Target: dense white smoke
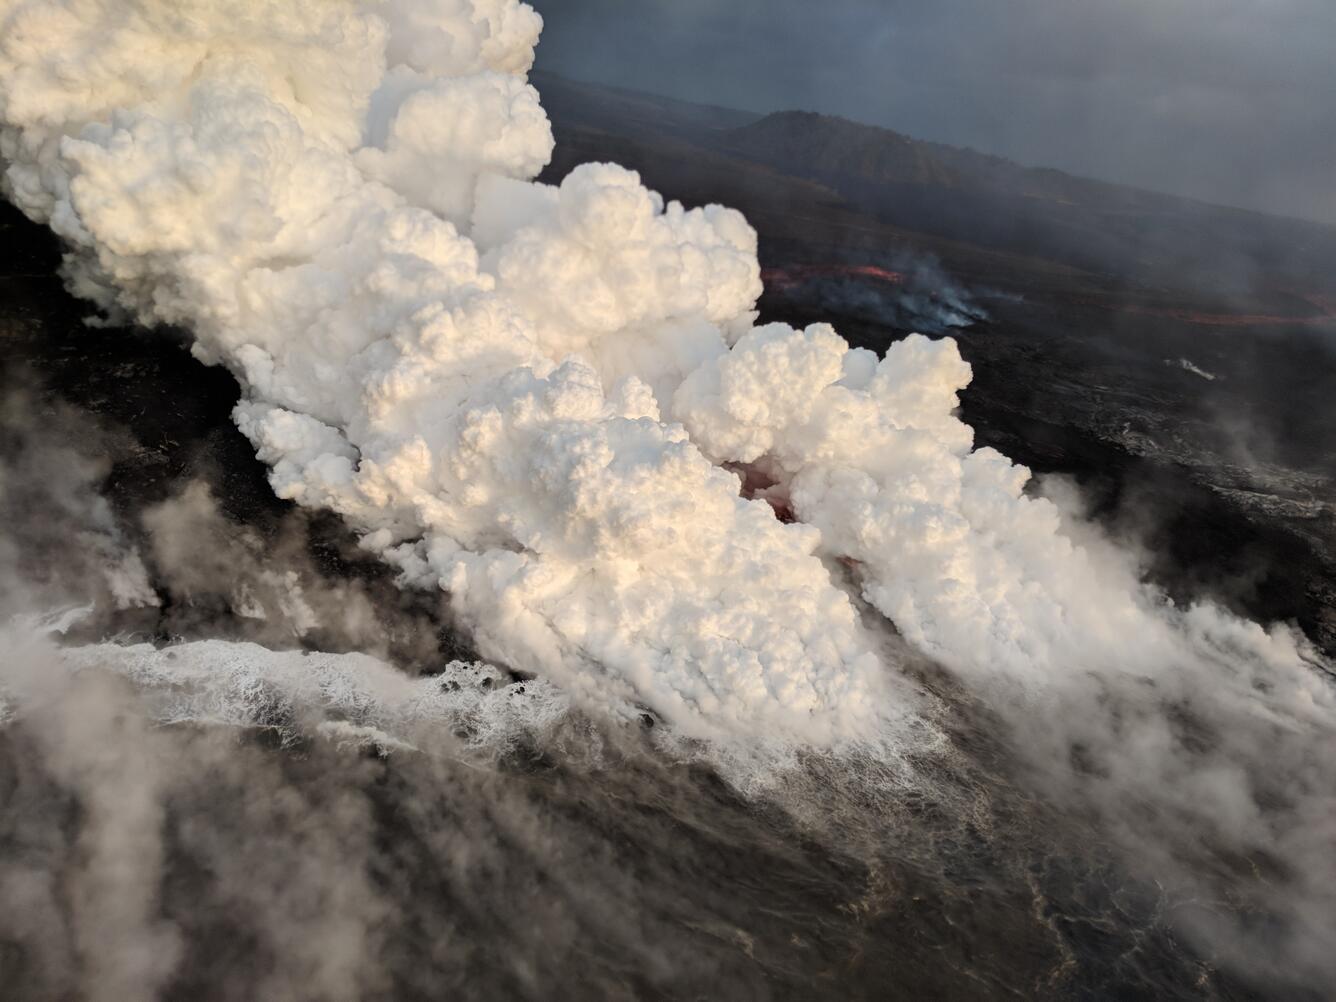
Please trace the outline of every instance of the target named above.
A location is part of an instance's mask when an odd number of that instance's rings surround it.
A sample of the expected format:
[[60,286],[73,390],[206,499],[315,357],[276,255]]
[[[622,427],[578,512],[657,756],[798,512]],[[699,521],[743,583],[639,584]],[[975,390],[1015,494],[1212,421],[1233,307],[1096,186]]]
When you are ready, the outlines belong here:
[[[753,326],[760,287],[756,235],[736,211],[667,204],[619,166],[585,165],[555,188],[531,182],[552,151],[552,133],[527,75],[542,22],[517,0],[0,0],[0,143],[6,196],[66,239],[68,282],[112,319],[189,327],[199,359],[228,366],[243,387],[235,416],[285,499],[339,513],[412,586],[443,589],[484,657],[543,679],[519,684],[491,668],[455,664],[436,680],[415,682],[369,658],[306,657],[217,642],[169,651],[108,647],[42,654],[63,688],[49,700],[29,672],[0,677],[0,723],[48,734],[39,757],[90,800],[95,833],[79,916],[91,941],[154,943],[155,957],[123,950],[102,976],[111,993],[156,992],[177,948],[142,892],[163,817],[150,764],[168,757],[154,728],[99,717],[94,668],[131,680],[144,722],[206,722],[318,735],[339,746],[397,750],[429,723],[486,743],[554,725],[585,705],[637,720],[645,704],[675,725],[660,747],[700,736],[807,746],[942,737],[876,613],[933,660],[1009,722],[1050,786],[1071,786],[1164,873],[1205,858],[1184,893],[1205,900],[1219,893],[1217,859],[1285,861],[1284,877],[1251,886],[1240,907],[1281,914],[1275,964],[1336,984],[1322,930],[1336,910],[1331,871],[1329,760],[1336,751],[1331,685],[1301,636],[1241,621],[1206,603],[1179,609],[1141,581],[1132,561],[1026,492],[1029,472],[974,442],[955,410],[971,374],[952,341],[910,336],[881,357],[849,347],[830,327]],[[347,603],[268,576],[249,555],[245,580],[210,582],[207,499],[184,496],[147,514],[155,563],[185,595],[221,588],[235,610],[260,609],[298,636]],[[1251,930],[1214,914],[1200,921],[1211,941],[1242,957]],[[118,770],[144,767],[145,785],[126,787]],[[130,843],[150,853],[125,863]]]
[[783,734],[818,743],[866,735],[900,710],[911,687],[895,685],[851,599],[854,588],[917,646],[974,682],[1023,698],[1105,677],[1218,668],[1246,688],[1264,674],[1283,713],[1330,702],[1293,635],[1238,622],[1207,606],[1178,611],[1138,584],[1133,571],[1070,542],[1051,503],[1024,495],[1029,473],[992,450],[977,450],[954,408],[971,374],[952,342],[910,337],[879,358],[848,347],[829,327],[752,329],[760,283],[755,234],[736,211],[668,205],[616,165],[585,165],[556,188],[530,182],[551,153],[552,136],[536,92],[525,81],[542,22],[515,0],[170,0],[0,0],[0,142],[8,197],[68,240],[70,285],[112,315],[191,328],[198,358],[228,365],[244,387],[235,420],[268,465],[280,496],[338,512],[413,585],[445,588],[484,656],[554,680],[578,698],[624,707],[646,702],[689,734]]
[[679,425],[659,420],[677,382],[746,329],[760,288],[754,234],[736,212],[667,207],[616,166],[577,170],[558,191],[522,181],[546,162],[552,137],[535,92],[523,82],[541,22],[521,3],[40,3],[5,3],[2,55],[5,183],[14,202],[69,240],[71,284],[110,312],[192,328],[199,357],[229,364],[246,388],[236,419],[269,464],[280,495],[341,512],[413,582],[446,586],[488,656],[559,679],[573,690],[644,700],[686,728],[774,729],[827,737],[872,711],[879,667],[847,596],[832,584],[811,528],[781,526],[766,505],[740,499],[737,478],[708,462]]

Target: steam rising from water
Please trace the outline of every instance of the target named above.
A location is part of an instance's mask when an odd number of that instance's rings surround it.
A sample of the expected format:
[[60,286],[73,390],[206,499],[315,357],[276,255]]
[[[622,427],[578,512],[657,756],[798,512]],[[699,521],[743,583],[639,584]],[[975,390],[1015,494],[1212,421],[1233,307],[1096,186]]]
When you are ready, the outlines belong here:
[[[1329,868],[1303,839],[1314,805],[1334,803],[1314,755],[1332,747],[1332,693],[1303,637],[1236,620],[1208,603],[1176,609],[1104,543],[1075,544],[1052,503],[1025,494],[1029,472],[974,441],[954,411],[971,374],[952,341],[911,336],[880,357],[848,347],[831,327],[752,326],[760,285],[755,234],[736,211],[668,204],[616,165],[581,166],[557,188],[531,182],[552,152],[551,131],[527,74],[541,23],[515,0],[42,0],[0,0],[0,140],[7,196],[68,241],[68,283],[112,318],[189,327],[199,359],[228,366],[244,388],[235,416],[285,499],[338,512],[412,586],[444,589],[484,657],[543,678],[532,691],[633,719],[646,704],[686,737],[893,746],[934,731],[874,612],[1022,728],[1043,719],[1028,748],[1037,764],[1063,759],[1057,786],[1080,774],[1112,808],[1149,789],[1156,831],[1218,826],[1231,844],[1294,850],[1319,877]],[[282,670],[298,706],[335,678],[320,667]],[[163,655],[103,652],[133,678],[162,664]],[[340,725],[351,740],[380,741],[376,712]],[[1295,885],[1318,913],[1332,902],[1302,871]],[[252,705],[224,685],[215,715]],[[391,702],[398,714],[415,699],[401,680]],[[767,486],[745,500],[741,479]]]

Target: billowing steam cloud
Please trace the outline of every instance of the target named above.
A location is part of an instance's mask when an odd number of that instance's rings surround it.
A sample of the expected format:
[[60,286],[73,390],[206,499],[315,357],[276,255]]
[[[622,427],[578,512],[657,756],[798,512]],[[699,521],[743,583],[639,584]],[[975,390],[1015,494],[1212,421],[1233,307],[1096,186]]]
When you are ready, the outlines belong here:
[[[879,357],[847,346],[832,328],[753,327],[760,283],[755,234],[736,211],[667,204],[616,165],[584,165],[554,188],[532,182],[553,148],[548,121],[526,76],[542,22],[518,0],[0,0],[0,141],[7,197],[68,241],[68,283],[112,318],[189,327],[199,359],[228,366],[244,388],[235,416],[285,499],[338,512],[412,586],[444,589],[484,657],[547,680],[520,694],[452,697],[474,715],[559,714],[570,700],[634,718],[646,704],[689,737],[764,737],[825,746],[876,738],[915,714],[918,686],[892,671],[897,649],[868,607],[1002,714],[1033,727],[1033,762],[1087,781],[1113,817],[1136,799],[1139,835],[1158,830],[1170,856],[1208,826],[1227,852],[1265,851],[1296,862],[1286,893],[1303,902],[1298,928],[1332,911],[1326,841],[1305,834],[1336,800],[1322,770],[1332,742],[1332,691],[1301,636],[1236,620],[1207,603],[1180,609],[1139,581],[1135,566],[1100,541],[1077,542],[1052,503],[1026,494],[1029,472],[974,442],[955,410],[971,374],[952,341],[910,336]],[[259,725],[311,703],[341,711],[325,731],[374,745],[439,693],[372,667],[209,648],[169,658],[146,650],[95,655],[166,699],[193,692],[189,706],[155,706],[154,719]],[[158,823],[148,805],[91,850],[110,853]],[[1295,956],[1314,969],[1328,964],[1316,942],[1296,934]],[[125,984],[160,984],[158,970],[113,971]],[[66,763],[74,781],[100,781],[85,756]]]
[[247,389],[236,419],[270,465],[280,495],[341,512],[413,582],[447,587],[486,655],[566,682],[645,700],[684,726],[791,727],[829,734],[831,713],[853,718],[869,708],[877,667],[851,605],[815,554],[817,533],[776,523],[766,506],[739,499],[736,477],[712,465],[661,412],[681,378],[745,331],[759,287],[754,234],[735,212],[665,207],[628,172],[608,165],[578,170],[558,191],[520,181],[545,163],[552,140],[535,92],[523,82],[541,22],[520,3],[213,4],[7,4],[3,62],[6,175],[10,197],[71,242],[70,282],[110,312],[192,327],[199,357],[229,364]]
[[[229,365],[245,388],[236,416],[283,497],[339,511],[410,583],[445,588],[487,657],[552,678],[585,697],[645,703],[697,733],[785,730],[814,741],[858,733],[889,704],[883,671],[840,579],[848,566],[862,594],[913,642],[961,672],[1030,685],[1059,678],[1191,661],[1221,646],[1302,672],[1294,639],[1230,621],[1208,608],[1175,612],[1065,539],[1054,507],[1023,495],[1028,473],[991,450],[971,451],[971,432],[953,413],[970,373],[951,342],[909,338],[882,358],[848,348],[829,328],[750,327],[759,287],[755,234],[735,211],[669,205],[611,164],[578,168],[557,189],[528,182],[551,154],[552,137],[536,92],[524,82],[542,22],[514,0],[63,2],[6,0],[1,68],[7,194],[69,241],[68,281],[110,314],[192,328],[199,358]],[[743,499],[728,463],[768,480],[767,498]],[[772,515],[778,497],[798,518],[786,525]]]

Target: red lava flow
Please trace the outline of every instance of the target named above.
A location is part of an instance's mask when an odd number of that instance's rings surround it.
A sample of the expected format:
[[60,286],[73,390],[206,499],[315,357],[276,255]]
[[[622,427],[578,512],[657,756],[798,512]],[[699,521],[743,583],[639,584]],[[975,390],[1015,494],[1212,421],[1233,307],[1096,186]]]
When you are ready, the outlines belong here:
[[824,278],[853,278],[866,279],[889,284],[899,285],[904,283],[906,277],[901,273],[871,265],[809,264],[763,269],[761,277],[766,286],[779,291],[788,291],[809,281]]

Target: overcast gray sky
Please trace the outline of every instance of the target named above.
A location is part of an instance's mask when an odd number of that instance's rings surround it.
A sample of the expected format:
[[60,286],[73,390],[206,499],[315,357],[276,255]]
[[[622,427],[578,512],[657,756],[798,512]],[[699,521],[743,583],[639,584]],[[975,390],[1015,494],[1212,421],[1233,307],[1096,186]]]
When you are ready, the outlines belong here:
[[1215,201],[1336,223],[1336,0],[531,0],[548,22],[538,65],[554,72],[706,102],[761,111],[798,108],[836,113],[924,138],[968,146],[1035,164]]

